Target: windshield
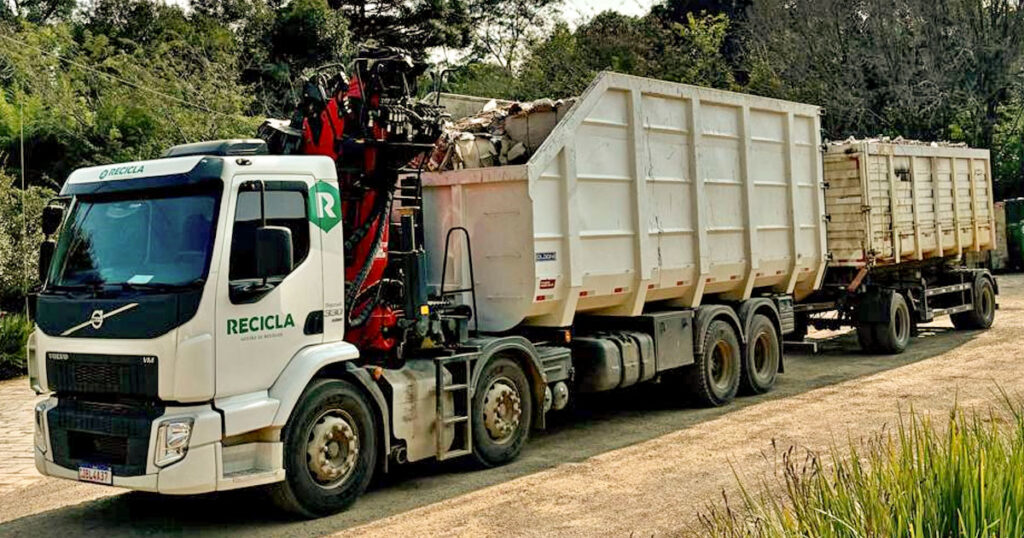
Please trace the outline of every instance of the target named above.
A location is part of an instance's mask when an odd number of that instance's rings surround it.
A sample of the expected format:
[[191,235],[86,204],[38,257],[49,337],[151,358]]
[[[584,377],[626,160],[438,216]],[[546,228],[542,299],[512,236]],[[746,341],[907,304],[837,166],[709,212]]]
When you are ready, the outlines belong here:
[[208,270],[212,249],[214,225],[218,200],[217,193],[208,193],[124,198],[79,198],[68,217],[52,264],[48,287],[63,288],[120,285],[127,287],[144,287],[189,286],[204,279]]

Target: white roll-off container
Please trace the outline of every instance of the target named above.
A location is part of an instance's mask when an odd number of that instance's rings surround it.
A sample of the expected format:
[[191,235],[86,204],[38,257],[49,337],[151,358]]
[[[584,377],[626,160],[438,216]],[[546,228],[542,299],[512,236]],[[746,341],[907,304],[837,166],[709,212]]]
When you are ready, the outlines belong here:
[[480,330],[503,331],[521,324],[555,327],[571,326],[576,312],[630,316],[640,314],[648,302],[662,301],[668,306],[696,307],[713,296],[738,301],[762,293],[792,293],[798,300],[819,286],[826,260],[819,107],[620,74],[602,72],[525,164],[430,173],[423,176],[427,251],[431,255],[428,281],[437,288],[447,262],[447,290],[469,286],[468,257],[463,240],[455,235],[446,261],[443,257],[447,229],[465,226],[471,238]]

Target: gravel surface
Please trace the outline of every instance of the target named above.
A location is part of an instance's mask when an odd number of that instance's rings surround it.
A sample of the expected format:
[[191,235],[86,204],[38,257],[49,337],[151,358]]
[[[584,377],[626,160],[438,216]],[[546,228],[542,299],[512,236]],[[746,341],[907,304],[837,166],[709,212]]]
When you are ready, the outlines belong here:
[[[183,498],[165,498],[38,477],[0,491],[0,535],[37,535],[42,528],[48,534],[113,536],[204,531],[219,534],[310,536],[342,532],[360,536],[449,535],[687,535],[694,529],[696,514],[725,494],[736,497],[736,473],[754,480],[774,472],[773,455],[791,446],[821,451],[834,441],[865,438],[889,427],[912,405],[917,412],[945,414],[955,401],[969,408],[1000,404],[999,386],[1011,394],[1024,394],[1024,380],[1019,376],[1024,325],[1024,274],[1000,277],[1000,306],[995,327],[987,332],[954,332],[946,321],[926,328],[902,356],[870,356],[857,353],[852,334],[827,341],[818,355],[789,355],[777,388],[768,395],[741,399],[725,409],[680,409],[640,392],[609,394],[591,403],[587,411],[556,417],[548,431],[535,433],[521,459],[502,468],[478,471],[457,464],[409,466],[378,482],[349,512],[314,521],[293,521],[276,513],[257,491]],[[0,407],[0,434],[14,415],[30,420],[19,404]],[[24,405],[30,409],[33,399],[25,388]],[[0,459],[0,477],[9,461]]]

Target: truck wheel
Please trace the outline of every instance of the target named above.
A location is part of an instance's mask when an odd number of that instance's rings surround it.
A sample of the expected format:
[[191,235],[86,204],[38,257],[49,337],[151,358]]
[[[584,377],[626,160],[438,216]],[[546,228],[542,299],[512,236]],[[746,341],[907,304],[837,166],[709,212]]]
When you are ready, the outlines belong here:
[[883,353],[894,354],[902,353],[910,342],[912,327],[909,308],[903,295],[899,293],[893,293],[888,318],[888,323],[874,325],[873,336],[876,350]]
[[349,507],[370,483],[377,461],[377,431],[370,405],[363,393],[350,383],[342,380],[320,380],[311,385],[305,392],[283,431],[285,481],[273,485],[272,498],[281,508],[308,518],[320,517],[341,511]]
[[510,359],[501,357],[489,362],[479,376],[473,397],[472,422],[472,433],[475,459],[484,467],[491,467],[507,463],[518,457],[528,438],[532,420],[532,396],[526,376],[519,364]]
[[733,400],[738,390],[740,381],[741,357],[739,340],[731,324],[721,320],[715,320],[708,325],[703,344],[703,353],[695,358],[696,363],[686,369],[684,376],[691,395],[700,405],[712,407],[725,405]]
[[745,394],[762,394],[770,390],[776,381],[779,368],[781,353],[779,338],[773,322],[766,316],[757,313],[752,319],[747,343],[745,347],[741,372],[741,391]]
[[995,294],[991,281],[984,277],[979,285],[975,287],[975,293],[974,308],[969,311],[950,315],[954,327],[960,330],[969,330],[988,329],[994,321],[995,309]]

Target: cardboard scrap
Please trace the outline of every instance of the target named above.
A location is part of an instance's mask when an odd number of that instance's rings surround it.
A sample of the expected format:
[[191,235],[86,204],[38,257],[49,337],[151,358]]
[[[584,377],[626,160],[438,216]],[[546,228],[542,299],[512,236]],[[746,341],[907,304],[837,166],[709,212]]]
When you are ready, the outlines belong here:
[[538,149],[575,103],[576,99],[553,100],[545,98],[530,102],[517,102],[500,106],[496,100],[488,101],[479,114],[448,123],[427,164],[427,170],[435,171],[508,165],[525,163]]

